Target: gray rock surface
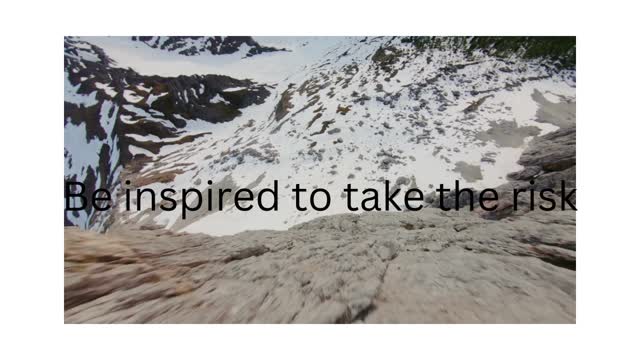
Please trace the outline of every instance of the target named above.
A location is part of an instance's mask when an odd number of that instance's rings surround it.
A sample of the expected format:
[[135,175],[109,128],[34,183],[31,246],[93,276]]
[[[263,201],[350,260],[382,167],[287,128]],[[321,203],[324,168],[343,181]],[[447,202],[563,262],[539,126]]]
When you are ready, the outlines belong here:
[[[507,200],[513,202],[513,189],[532,189],[537,192],[546,189],[553,189],[556,195],[560,195],[562,180],[565,184],[565,188],[569,191],[576,188],[576,126],[558,130],[536,138],[529,144],[519,160],[519,164],[525,167],[522,170],[508,174],[508,182],[496,188],[500,199]],[[425,197],[425,207],[440,208],[440,200],[434,191]],[[443,197],[443,205],[447,208],[453,208],[455,204],[455,195],[452,190]],[[467,206],[472,199],[466,192],[460,195],[459,204],[461,208]],[[527,207],[527,203],[522,196],[518,200],[519,208],[523,209]],[[478,189],[473,189],[473,201],[476,207],[478,206]],[[574,194],[570,199],[576,205],[576,198]]]
[[496,221],[484,219],[472,212],[444,212],[433,208],[418,212],[374,213],[323,217],[294,227],[286,231],[253,231],[220,238],[152,229],[115,228],[105,235],[65,227],[65,323],[305,323],[575,323],[575,212],[533,212]]
[[[561,185],[561,181],[565,180],[565,186],[569,188],[576,188],[576,126],[567,128],[558,130],[535,139],[531,143],[521,156],[519,163],[524,166],[523,170],[508,175],[513,187],[532,188],[535,190],[540,190],[544,188],[550,188],[555,190],[559,190]],[[534,185],[530,185],[530,180],[534,180]]]

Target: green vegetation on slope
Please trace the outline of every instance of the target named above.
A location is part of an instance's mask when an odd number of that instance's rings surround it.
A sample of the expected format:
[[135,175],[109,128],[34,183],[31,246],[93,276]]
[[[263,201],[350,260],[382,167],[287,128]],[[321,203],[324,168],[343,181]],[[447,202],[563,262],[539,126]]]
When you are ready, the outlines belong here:
[[455,51],[464,51],[470,54],[474,51],[479,51],[499,57],[519,56],[524,59],[546,59],[555,62],[559,68],[575,68],[576,62],[576,38],[572,36],[506,36],[502,37],[494,36],[466,37],[457,36],[445,37],[410,37],[404,38],[402,42],[413,43],[419,50],[432,49],[451,49]]

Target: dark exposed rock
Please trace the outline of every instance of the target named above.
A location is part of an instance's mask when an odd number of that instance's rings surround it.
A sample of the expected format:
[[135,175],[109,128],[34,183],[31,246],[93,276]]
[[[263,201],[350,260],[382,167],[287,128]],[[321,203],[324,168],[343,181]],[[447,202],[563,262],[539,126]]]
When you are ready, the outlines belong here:
[[481,207],[476,210],[480,215],[482,217],[489,220],[499,220],[504,218],[514,213],[514,209],[513,204],[510,200],[506,199],[501,199],[497,201],[489,201],[484,203],[485,207],[492,210],[483,210]]
[[227,263],[233,261],[242,260],[251,257],[256,256],[260,256],[270,251],[266,246],[262,245],[256,246],[245,248],[232,253],[223,259],[223,262]]
[[[123,167],[128,166],[138,155],[138,163],[149,157],[131,152],[131,145],[157,155],[162,146],[188,143],[207,133],[206,132],[184,135],[182,130],[190,120],[198,119],[214,123],[230,121],[240,114],[240,110],[248,106],[262,103],[270,93],[266,86],[247,80],[239,80],[226,76],[216,75],[167,77],[142,75],[132,70],[113,66],[113,62],[100,47],[72,37],[64,37],[64,67],[66,79],[65,87],[64,126],[83,126],[86,130],[86,143],[97,140],[104,144],[99,149],[99,162],[85,170],[81,179],[79,174],[67,175],[64,180],[83,182],[89,191],[99,188],[114,190],[120,179],[114,175]],[[142,141],[132,135],[156,136],[160,141]],[[65,163],[73,164],[73,157],[81,154],[71,154],[65,151]],[[105,128],[105,118],[114,125],[108,132]],[[75,103],[74,96],[92,99]],[[84,211],[89,218],[92,214],[91,207]],[[68,217],[65,211],[65,223],[73,223]],[[70,97],[67,101],[67,92]]]
[[238,52],[243,45],[248,46],[249,50],[245,56],[249,57],[267,52],[286,51],[286,49],[280,49],[272,47],[265,47],[256,42],[252,37],[246,36],[143,36],[132,36],[131,40],[141,42],[152,48],[155,48],[167,51],[176,52],[182,55],[188,56],[199,55],[205,53],[215,55],[232,54]]
[[519,163],[525,167],[538,166],[547,172],[560,171],[573,167],[576,163],[576,153],[575,149],[576,143],[576,127],[562,129],[545,135],[538,138],[533,141],[520,158]]
[[[556,193],[560,193],[563,182],[566,189],[575,189],[577,185],[576,178],[576,127],[564,128],[532,140],[518,162],[526,168],[518,172],[509,174],[507,178],[511,180],[513,187],[532,189],[539,192],[543,189],[553,189]],[[575,194],[570,197],[574,205],[576,201]]]
[[288,113],[293,106],[291,103],[291,92],[292,88],[290,87],[281,95],[280,99],[276,105],[274,112],[275,120],[278,121],[282,120]]
[[522,170],[508,174],[508,177],[513,180],[516,180],[527,181],[533,178],[537,175],[542,171],[542,167],[535,165],[531,166],[526,167]]
[[[553,189],[556,194],[560,193],[563,181],[568,192],[576,187],[576,174],[575,159],[576,155],[575,140],[576,134],[575,127],[555,131],[535,139],[529,144],[518,162],[526,168],[508,175],[509,182],[496,188],[500,200],[499,207],[513,200],[513,189],[532,189],[538,192],[544,189]],[[478,209],[478,193],[477,189],[471,189],[474,195],[470,197],[468,192],[461,193],[459,199],[459,207],[467,207],[472,200]],[[425,206],[435,208],[440,207],[440,199],[434,192],[425,197]],[[445,194],[443,204],[445,208],[455,208],[456,195],[452,191]],[[494,219],[500,219],[514,212],[500,209],[487,215],[483,212],[483,216]],[[523,196],[518,202],[518,209],[527,209],[529,205]],[[576,199],[575,194],[569,198],[575,205]],[[570,167],[565,167],[568,163]]]
[[393,46],[389,46],[387,47],[381,47],[376,51],[372,57],[372,61],[378,65],[382,69],[386,72],[393,72],[393,65],[398,61],[400,54],[399,50]]

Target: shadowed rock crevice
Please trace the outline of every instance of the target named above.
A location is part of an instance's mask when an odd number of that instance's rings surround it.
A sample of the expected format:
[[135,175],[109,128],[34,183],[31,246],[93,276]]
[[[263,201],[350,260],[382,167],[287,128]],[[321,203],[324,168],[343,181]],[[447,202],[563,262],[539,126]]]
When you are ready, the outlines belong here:
[[223,262],[228,263],[234,261],[242,260],[251,257],[257,257],[262,255],[270,251],[270,249],[262,245],[246,248],[235,252],[224,258]]

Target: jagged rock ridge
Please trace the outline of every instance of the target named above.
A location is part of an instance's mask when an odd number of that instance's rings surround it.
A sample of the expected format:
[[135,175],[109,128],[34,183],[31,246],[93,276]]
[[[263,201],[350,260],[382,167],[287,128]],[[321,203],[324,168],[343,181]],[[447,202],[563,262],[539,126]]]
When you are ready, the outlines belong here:
[[279,49],[274,47],[262,46],[250,36],[133,36],[131,41],[139,41],[153,48],[174,52],[187,56],[192,56],[206,53],[214,55],[220,55],[231,54],[244,51],[244,56],[249,57],[263,53],[282,51],[286,51],[286,49]]
[[[165,146],[188,144],[211,132],[198,129],[198,123],[218,123],[231,121],[241,113],[241,109],[263,102],[270,92],[266,86],[249,80],[239,80],[220,75],[186,76],[173,77],[143,76],[132,70],[118,67],[99,47],[72,37],[66,37],[64,48],[65,95],[64,112],[65,140],[65,181],[76,181],[84,183],[89,192],[99,188],[114,190],[118,183],[122,167],[133,162],[137,168],[158,153]],[[101,227],[105,225],[105,218],[95,218],[89,208],[87,211],[65,212],[65,224]]]

